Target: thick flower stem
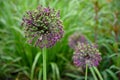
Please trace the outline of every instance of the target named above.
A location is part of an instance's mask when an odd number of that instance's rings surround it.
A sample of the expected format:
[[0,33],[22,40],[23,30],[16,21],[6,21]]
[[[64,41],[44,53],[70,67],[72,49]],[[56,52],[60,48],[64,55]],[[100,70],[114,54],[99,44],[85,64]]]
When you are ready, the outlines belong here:
[[100,80],[104,80],[103,79],[100,73],[96,67],[93,67],[95,71],[100,79]]
[[43,55],[42,53],[43,57],[43,80],[47,80],[47,75],[46,70],[47,72],[46,67],[46,48],[43,48],[42,51]]
[[94,78],[94,80],[98,80],[92,67],[89,68]]
[[86,63],[86,69],[85,76],[85,80],[87,80],[87,79],[88,67]]

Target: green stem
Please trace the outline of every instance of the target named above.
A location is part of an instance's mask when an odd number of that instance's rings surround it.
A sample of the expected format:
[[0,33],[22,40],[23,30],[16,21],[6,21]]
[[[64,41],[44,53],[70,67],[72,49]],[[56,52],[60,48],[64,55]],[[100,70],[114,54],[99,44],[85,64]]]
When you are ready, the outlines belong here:
[[47,80],[46,76],[47,78],[46,69],[46,48],[44,48],[42,49],[43,55],[42,53],[43,57],[43,80]]
[[87,79],[88,67],[86,63],[86,69],[85,76],[85,80],[87,80]]
[[89,68],[94,78],[94,80],[98,80],[92,67]]
[[93,67],[95,71],[100,79],[100,80],[104,80],[103,79],[99,71],[96,67]]

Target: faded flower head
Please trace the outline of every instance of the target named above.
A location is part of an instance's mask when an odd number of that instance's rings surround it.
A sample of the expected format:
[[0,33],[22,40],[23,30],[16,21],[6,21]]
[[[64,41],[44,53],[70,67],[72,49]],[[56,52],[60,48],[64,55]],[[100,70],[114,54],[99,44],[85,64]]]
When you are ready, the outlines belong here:
[[78,32],[75,33],[70,36],[68,42],[69,40],[69,46],[73,49],[75,49],[79,42],[80,43],[88,43],[87,40],[84,35],[83,35]]
[[98,66],[100,61],[101,61],[102,57],[101,59],[101,54],[100,53],[97,49],[96,46],[95,46],[91,44],[79,43],[73,55],[73,60],[74,64],[78,67],[85,67],[87,64],[89,67],[94,66]]
[[60,11],[57,11],[48,7],[46,8],[45,8],[41,6],[39,6],[36,10],[30,11],[27,12],[25,16],[24,14],[23,20],[23,24],[22,22],[23,26],[24,24],[25,34],[27,38],[29,43],[34,45],[35,46],[39,46],[40,48],[47,47],[47,48],[52,46],[63,37],[63,26],[61,21],[60,20]]

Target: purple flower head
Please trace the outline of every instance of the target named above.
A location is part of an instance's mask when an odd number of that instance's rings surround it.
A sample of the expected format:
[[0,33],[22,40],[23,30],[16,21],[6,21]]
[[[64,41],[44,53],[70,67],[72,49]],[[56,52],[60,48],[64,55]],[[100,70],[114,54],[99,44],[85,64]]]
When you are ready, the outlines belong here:
[[88,44],[82,43],[78,43],[78,45],[73,55],[73,60],[74,64],[78,67],[85,67],[87,64],[89,67],[94,66],[98,66],[100,61],[101,61],[102,58],[101,57],[100,53],[94,45],[90,44],[86,43]]
[[23,20],[22,24],[24,25],[25,34],[27,38],[29,43],[34,45],[35,46],[39,46],[41,48],[46,47],[48,47],[46,48],[51,47],[58,41],[63,37],[63,32],[64,34],[63,28],[62,21],[61,21],[59,16],[58,15],[59,11],[57,11],[48,7],[49,8],[45,8],[41,6],[39,6],[36,10],[30,11],[27,12],[24,16],[22,22]]
[[79,42],[80,43],[88,43],[87,40],[84,35],[83,35],[78,32],[76,32],[70,36],[69,39],[69,46],[73,49],[75,49]]

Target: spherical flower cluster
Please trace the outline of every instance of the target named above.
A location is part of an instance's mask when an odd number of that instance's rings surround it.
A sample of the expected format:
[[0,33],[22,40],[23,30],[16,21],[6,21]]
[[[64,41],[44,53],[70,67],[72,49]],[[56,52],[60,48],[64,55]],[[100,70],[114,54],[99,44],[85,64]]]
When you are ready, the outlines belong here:
[[72,49],[76,49],[75,48],[78,44],[79,43],[88,43],[88,42],[84,35],[83,35],[78,32],[77,32],[73,34],[69,37],[69,45]]
[[61,21],[60,20],[60,11],[57,11],[48,7],[46,8],[45,8],[41,6],[39,6],[36,10],[30,11],[29,11],[24,15],[22,25],[23,23],[25,31],[25,35],[27,38],[29,43],[34,45],[35,46],[39,46],[40,48],[47,47],[47,48],[52,46],[63,37],[63,26]]
[[75,53],[74,51],[73,58],[74,64],[78,67],[85,67],[87,64],[89,67],[94,66],[98,66],[100,61],[101,61],[101,57],[100,53],[97,49],[96,46],[93,45],[88,43],[87,44],[83,43],[79,43],[77,47],[76,48]]

